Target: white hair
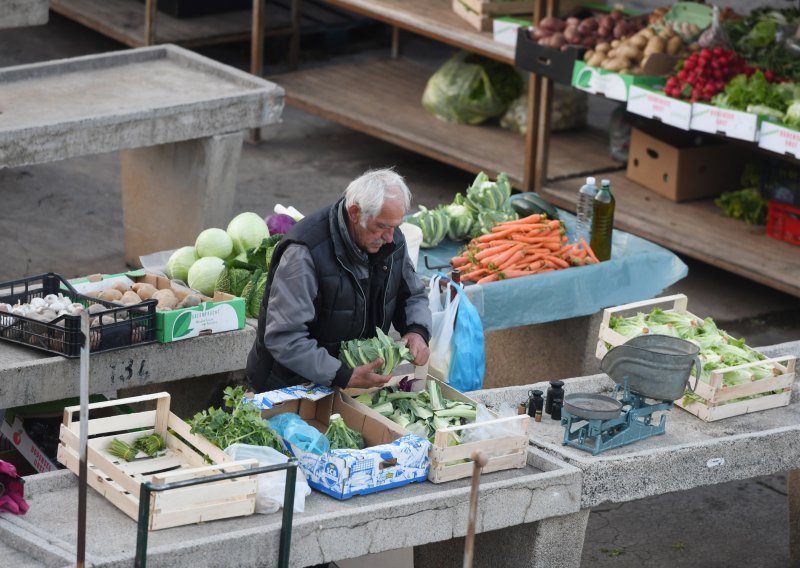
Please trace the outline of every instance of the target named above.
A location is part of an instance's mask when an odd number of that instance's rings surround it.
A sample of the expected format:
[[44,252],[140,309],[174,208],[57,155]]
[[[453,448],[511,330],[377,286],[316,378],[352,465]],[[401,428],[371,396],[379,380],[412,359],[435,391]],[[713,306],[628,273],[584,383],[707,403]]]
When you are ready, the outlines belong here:
[[400,200],[403,204],[406,212],[410,209],[411,201],[411,194],[402,176],[391,169],[378,169],[367,171],[350,183],[344,192],[345,204],[347,208],[354,204],[358,205],[363,213],[360,224],[365,227],[368,219],[379,215],[386,200],[391,199]]

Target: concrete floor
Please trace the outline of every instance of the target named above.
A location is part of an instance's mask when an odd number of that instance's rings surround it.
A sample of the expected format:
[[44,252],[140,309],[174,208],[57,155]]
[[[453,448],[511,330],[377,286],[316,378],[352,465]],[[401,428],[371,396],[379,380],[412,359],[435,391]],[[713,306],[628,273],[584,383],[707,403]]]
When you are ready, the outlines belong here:
[[[596,509],[590,517],[582,566],[613,567],[731,566],[743,562],[765,568],[787,565],[787,512],[785,476],[771,476]],[[118,155],[114,153],[0,171],[0,281],[53,270],[70,277],[95,272],[115,272],[125,269],[122,259],[122,216],[120,204]],[[472,175],[417,155],[288,107],[282,124],[263,133],[264,143],[243,148],[235,209],[267,213],[277,201],[307,212],[333,201],[351,179],[370,167],[394,166],[407,178],[417,204],[430,205],[446,202],[471,182]],[[664,292],[688,294],[689,309],[698,315],[714,317],[720,327],[756,346],[800,339],[800,300],[687,258],[689,276]],[[0,67],[118,49],[123,46],[52,14],[48,26],[4,31],[0,35]],[[389,558],[363,560],[361,566],[408,566],[408,554],[398,553]],[[244,47],[214,53],[233,54],[239,67]],[[415,49],[424,56],[440,49],[422,44]]]

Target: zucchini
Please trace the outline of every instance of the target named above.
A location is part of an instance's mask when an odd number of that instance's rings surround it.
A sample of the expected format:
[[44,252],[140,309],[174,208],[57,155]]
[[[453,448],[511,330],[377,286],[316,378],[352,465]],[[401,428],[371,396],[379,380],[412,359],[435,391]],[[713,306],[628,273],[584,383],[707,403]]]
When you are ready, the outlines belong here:
[[538,194],[534,192],[525,192],[512,195],[510,199],[511,206],[520,217],[525,217],[534,214],[543,214],[552,219],[559,219],[557,210],[549,203]]

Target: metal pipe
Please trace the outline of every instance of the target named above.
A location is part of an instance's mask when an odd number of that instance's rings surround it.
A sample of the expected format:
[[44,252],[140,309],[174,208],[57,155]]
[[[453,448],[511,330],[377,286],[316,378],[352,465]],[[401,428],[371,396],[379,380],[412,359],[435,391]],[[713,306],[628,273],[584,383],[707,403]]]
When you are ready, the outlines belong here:
[[90,327],[88,310],[83,310],[80,315],[81,321],[81,331],[83,338],[83,346],[80,353],[80,374],[79,395],[80,399],[79,466],[78,521],[77,553],[76,564],[78,568],[82,568],[85,564],[86,532],[86,508],[88,473],[87,462],[88,428],[88,414],[89,388],[88,384],[90,353]]
[[150,482],[143,482],[140,486],[138,523],[137,524],[137,542],[134,563],[135,568],[146,568],[146,559],[150,509],[150,492],[159,492],[237,478],[247,476],[286,470],[286,483],[284,495],[284,508],[279,545],[278,568],[288,568],[290,552],[291,535],[297,464],[296,459],[290,459],[287,463],[250,468],[232,472],[226,472],[199,478],[195,478],[168,483],[154,484]]

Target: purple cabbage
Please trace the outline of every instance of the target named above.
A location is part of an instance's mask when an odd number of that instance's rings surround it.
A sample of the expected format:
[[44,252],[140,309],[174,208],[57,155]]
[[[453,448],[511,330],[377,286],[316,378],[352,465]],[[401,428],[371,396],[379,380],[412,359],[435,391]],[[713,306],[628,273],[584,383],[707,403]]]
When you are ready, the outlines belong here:
[[270,235],[277,234],[286,234],[291,228],[295,224],[295,220],[290,215],[274,213],[268,216],[264,219],[269,230]]
[[401,391],[408,392],[412,392],[413,383],[422,379],[410,379],[407,377],[405,377],[399,381],[397,386]]

